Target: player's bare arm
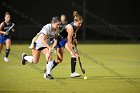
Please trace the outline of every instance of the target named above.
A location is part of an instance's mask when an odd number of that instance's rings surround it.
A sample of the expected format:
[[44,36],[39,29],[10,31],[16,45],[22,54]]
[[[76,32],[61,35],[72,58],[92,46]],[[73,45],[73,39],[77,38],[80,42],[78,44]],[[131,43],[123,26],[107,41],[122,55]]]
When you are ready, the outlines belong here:
[[67,28],[68,35],[67,40],[68,46],[72,53],[73,54],[75,55],[75,53],[73,49],[72,50],[73,45],[72,44],[72,40],[73,30],[71,26],[69,25]]
[[3,31],[2,30],[3,26],[4,28],[4,23],[3,21],[0,25],[0,34],[2,34],[6,35],[7,33]]

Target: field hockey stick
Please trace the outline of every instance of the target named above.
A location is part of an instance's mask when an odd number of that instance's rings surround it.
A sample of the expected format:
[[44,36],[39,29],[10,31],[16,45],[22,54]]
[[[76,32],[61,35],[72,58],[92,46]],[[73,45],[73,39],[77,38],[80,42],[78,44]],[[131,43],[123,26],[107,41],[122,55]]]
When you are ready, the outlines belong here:
[[50,52],[47,58],[47,60],[51,60],[50,59],[55,48],[57,44],[57,40],[54,40],[54,42],[51,48],[51,50],[49,50]]
[[64,25],[62,29],[59,31],[58,32],[58,36],[63,37],[59,34],[65,30],[66,25]]
[[57,40],[55,39],[53,44],[52,47],[52,53],[57,45]]
[[[51,55],[53,52],[57,44],[57,39],[55,39],[51,49],[51,53],[50,54],[47,58],[49,60],[51,56]],[[62,32],[63,32],[66,26],[65,24],[62,29],[57,32],[57,36],[58,34],[57,38],[58,36],[63,37],[59,34]]]
[[58,37],[64,38],[59,34],[62,32],[63,32],[66,26],[65,24],[62,29],[57,32],[57,36],[55,38],[54,42],[52,46],[52,51],[54,51],[56,46],[57,46],[57,43],[58,39],[57,41]]
[[[78,60],[82,73],[85,74],[85,70],[82,65],[80,58],[80,56],[78,56]],[[78,55],[79,55],[77,45],[75,45],[75,49]]]
[[[13,22],[12,25],[6,32],[6,33],[10,33],[8,32],[13,28],[15,24]],[[3,36],[5,36],[4,34]]]

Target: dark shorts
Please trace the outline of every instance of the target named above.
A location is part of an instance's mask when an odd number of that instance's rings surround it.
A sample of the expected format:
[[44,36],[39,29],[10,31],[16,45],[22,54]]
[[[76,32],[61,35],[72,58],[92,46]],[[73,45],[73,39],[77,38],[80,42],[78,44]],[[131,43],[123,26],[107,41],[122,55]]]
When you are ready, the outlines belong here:
[[56,48],[60,48],[64,47],[67,42],[67,39],[63,38],[59,38],[57,44]]
[[10,39],[11,41],[11,36],[7,35],[9,36],[5,35],[7,36],[3,36],[1,33],[0,35],[0,44],[1,44],[5,43],[7,39]]
[[42,47],[36,48],[36,44],[38,43],[34,42],[34,46],[36,50],[41,51],[46,48],[48,47]]

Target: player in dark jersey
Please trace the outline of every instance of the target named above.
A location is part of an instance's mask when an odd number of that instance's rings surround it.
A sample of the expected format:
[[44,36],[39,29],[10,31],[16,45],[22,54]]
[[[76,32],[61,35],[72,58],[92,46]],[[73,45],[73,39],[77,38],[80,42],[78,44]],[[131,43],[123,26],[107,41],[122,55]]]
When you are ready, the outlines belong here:
[[[68,23],[67,19],[65,14],[61,14],[60,18],[61,22],[59,29],[59,32],[57,33],[60,33],[60,31],[64,31],[66,26]],[[55,46],[54,52],[56,53],[56,48]]]
[[74,11],[73,14],[74,18],[74,22],[71,23],[67,25],[66,26],[64,30],[65,31],[60,32],[59,35],[57,43],[57,60],[53,60],[55,61],[52,63],[51,71],[56,65],[57,67],[57,64],[61,63],[63,59],[63,47],[64,47],[68,50],[71,55],[71,73],[70,77],[78,77],[82,75],[75,72],[76,62],[76,58],[78,57],[78,53],[77,55],[76,51],[74,51],[73,44],[73,40],[75,39],[75,35],[78,29],[80,28],[83,21],[82,17],[76,12],[78,11]]
[[[64,15],[63,13],[60,18],[61,18],[61,25],[59,26],[67,25],[68,23],[66,17],[65,13]],[[61,30],[61,27],[60,28]]]
[[[11,16],[9,12],[6,12],[5,15],[4,19],[5,19],[0,25],[0,54],[3,47],[4,42],[6,45],[6,50],[5,54],[4,61],[7,62],[9,61],[8,57],[10,52],[11,41],[11,37],[8,32],[6,32],[12,25],[11,20]],[[14,32],[16,30],[12,29],[10,29]]]

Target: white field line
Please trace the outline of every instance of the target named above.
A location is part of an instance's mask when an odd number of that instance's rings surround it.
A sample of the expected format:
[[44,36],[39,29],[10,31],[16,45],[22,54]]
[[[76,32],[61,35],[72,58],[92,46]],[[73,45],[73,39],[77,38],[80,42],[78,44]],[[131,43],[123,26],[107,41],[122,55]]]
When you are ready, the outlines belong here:
[[[109,67],[115,67],[128,68],[139,68],[140,66],[106,66]],[[100,67],[102,66],[82,66],[88,68],[93,68]],[[58,66],[61,67],[71,67],[69,66]],[[77,67],[79,67],[78,65]]]

